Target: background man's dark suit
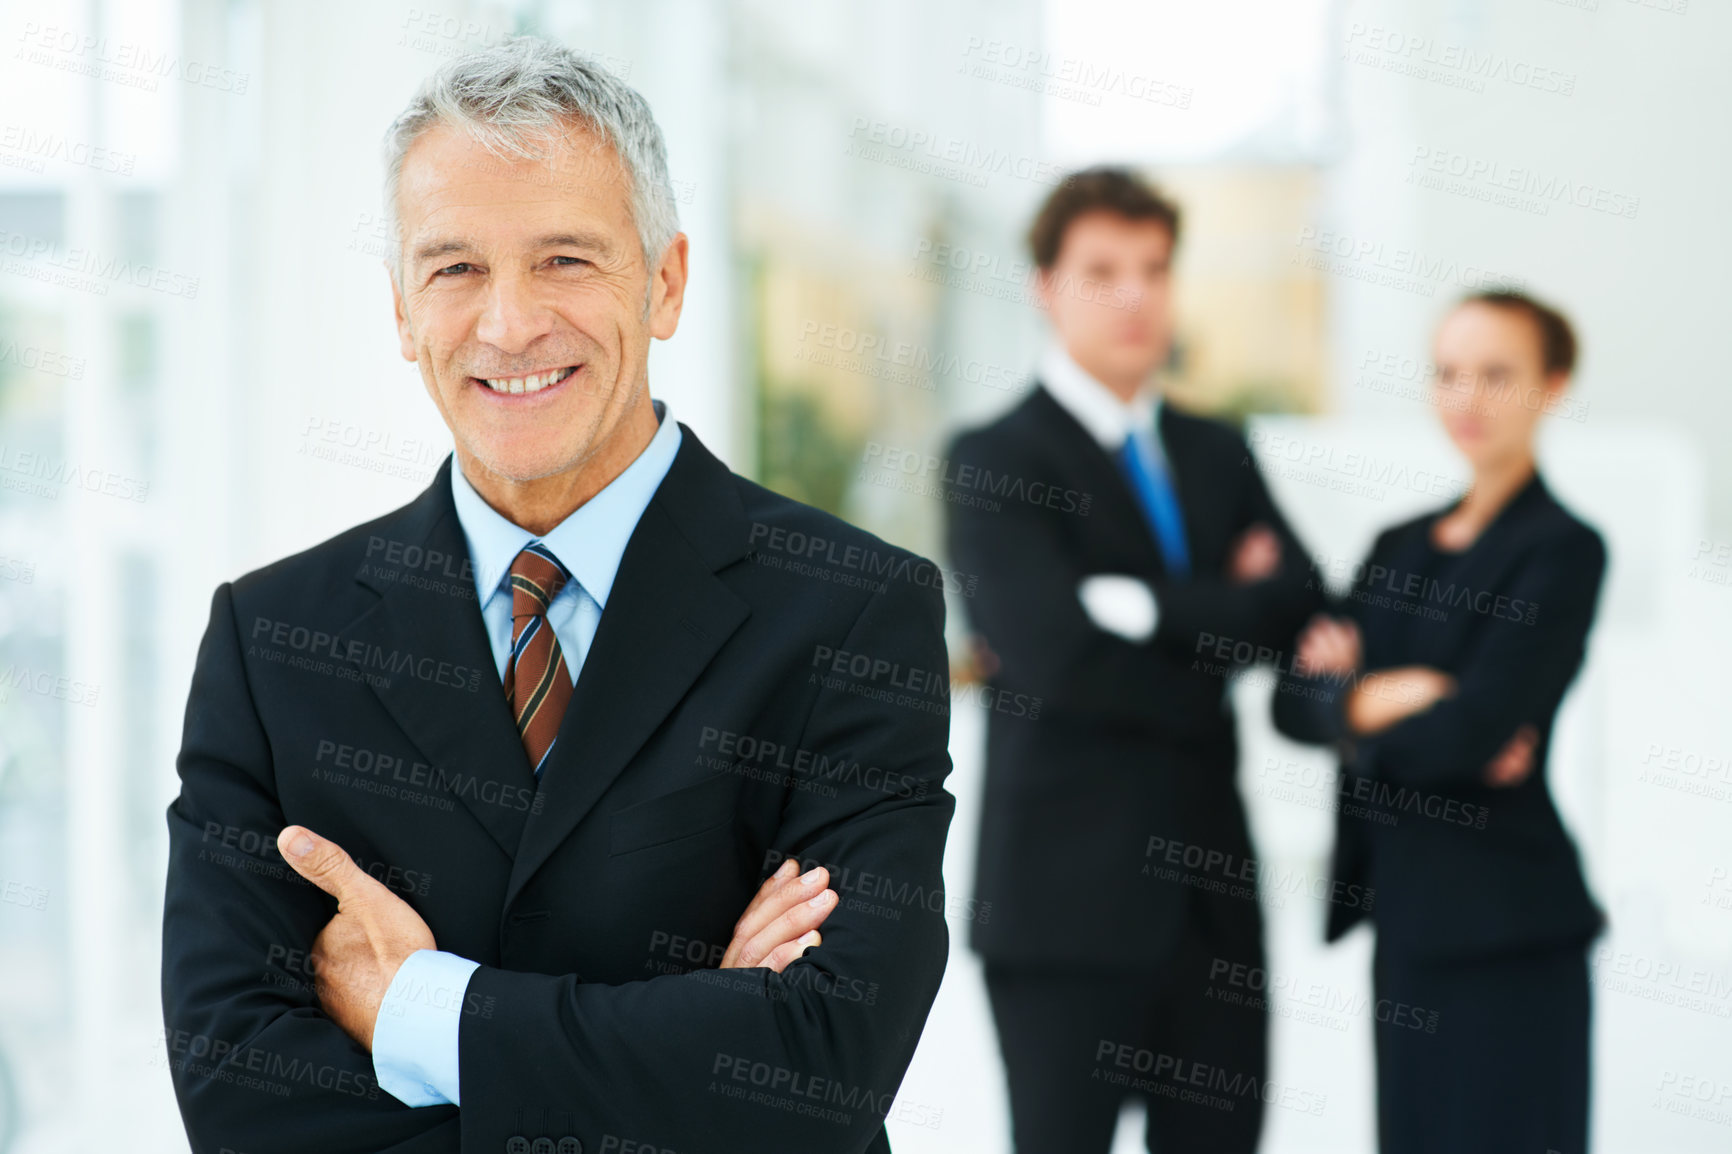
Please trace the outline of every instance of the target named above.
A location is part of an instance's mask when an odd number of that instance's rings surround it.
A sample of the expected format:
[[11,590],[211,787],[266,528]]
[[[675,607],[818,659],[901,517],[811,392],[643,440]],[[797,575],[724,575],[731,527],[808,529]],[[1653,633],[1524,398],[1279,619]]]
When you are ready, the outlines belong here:
[[[634,532],[539,789],[510,716],[476,603],[446,463],[427,491],[402,509],[218,589],[196,667],[179,764],[183,790],[168,812],[171,841],[161,980],[175,1086],[195,1149],[248,1152],[509,1151],[513,1137],[575,1139],[594,1152],[607,1134],[684,1151],[887,1151],[882,1123],[935,996],[948,952],[939,863],[954,799],[945,791],[948,696],[915,700],[888,690],[893,675],[945,670],[942,599],[930,563],[731,474],[686,428],[678,456]],[[335,841],[415,908],[443,948],[482,963],[469,984],[460,1031],[461,1106],[405,1107],[374,1084],[371,1058],[320,1011],[300,960],[336,904],[285,866],[270,844],[285,823],[303,823]],[[785,970],[714,970],[739,915],[784,854],[829,867],[840,902],[823,927],[823,945]],[[795,572],[853,548],[891,574],[881,587],[848,585],[865,567]],[[756,745],[740,764],[741,736],[783,747],[773,758]]]
[[[1110,975],[1172,1001],[1164,1009],[1142,1003],[1120,1007],[1121,1035],[1104,1040],[1155,1044],[1170,1054],[1262,1078],[1266,1031],[1262,1013],[1205,999],[1208,964],[1216,957],[1260,965],[1262,954],[1254,871],[1233,893],[1215,893],[1253,861],[1245,814],[1235,788],[1236,735],[1213,637],[1290,651],[1293,636],[1317,603],[1308,558],[1270,499],[1243,440],[1227,427],[1162,405],[1159,429],[1186,526],[1193,576],[1172,580],[1132,488],[1112,456],[1042,387],[996,423],[960,436],[948,452],[949,475],[961,481],[951,499],[948,547],[955,567],[981,576],[969,609],[972,626],[998,657],[993,687],[1043,699],[1039,721],[990,716],[976,894],[992,904],[992,919],[971,927],[971,945],[999,975],[1083,975],[1104,998],[1119,997]],[[1154,637],[1139,644],[1102,630],[1087,617],[1077,594],[1082,577],[1105,572],[1141,577],[1154,589],[1160,615]],[[1048,1079],[1119,1072],[1111,1059],[1097,1062],[1096,1039],[1068,1037],[1087,1008],[1054,1015],[1050,1031],[1033,1026],[1004,1037],[1013,1101],[1019,1093],[1017,1047],[1053,1063]],[[1259,522],[1276,532],[1283,552],[1278,574],[1252,585],[1233,585],[1224,574],[1233,545],[1245,530]],[[1205,871],[1169,866],[1165,849],[1176,844],[1226,856]],[[1254,1144],[1261,1104],[1253,1097],[1236,1104],[1240,1139]],[[1133,1019],[1170,1012],[1184,1018],[1166,1035],[1150,1034]],[[1041,500],[990,497],[1006,477],[1013,492],[1039,493]]]

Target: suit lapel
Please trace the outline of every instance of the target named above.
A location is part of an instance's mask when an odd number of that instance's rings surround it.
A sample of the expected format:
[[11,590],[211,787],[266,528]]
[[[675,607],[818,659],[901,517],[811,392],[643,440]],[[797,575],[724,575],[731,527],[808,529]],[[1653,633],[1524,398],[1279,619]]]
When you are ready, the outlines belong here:
[[439,678],[384,671],[363,661],[369,687],[431,765],[444,774],[444,788],[464,805],[508,855],[516,853],[536,783],[504,695],[474,591],[473,575],[461,563],[469,554],[450,494],[452,458],[448,456],[428,490],[375,535],[394,547],[419,547],[422,557],[437,555],[457,559],[460,576],[449,576],[449,567],[439,569],[434,587],[399,579],[388,563],[365,562],[356,580],[380,594],[380,599],[345,630],[344,637],[371,647],[364,651],[392,664],[431,658],[434,672],[440,662],[462,669],[473,690],[440,683]]
[[1042,418],[1043,426],[1051,429],[1054,435],[1050,443],[1078,488],[1096,494],[1097,502],[1090,512],[1089,521],[1105,527],[1105,531],[1129,541],[1153,569],[1162,574],[1166,572],[1165,560],[1139,499],[1119,463],[1066,408],[1041,387],[1035,391],[1032,398],[1049,410]]
[[749,607],[714,574],[748,552],[749,528],[729,471],[682,425],[682,444],[671,468],[629,540],[611,594],[543,774],[535,813],[528,817],[505,900],[508,909],[527,882],[593,808],[749,614]]

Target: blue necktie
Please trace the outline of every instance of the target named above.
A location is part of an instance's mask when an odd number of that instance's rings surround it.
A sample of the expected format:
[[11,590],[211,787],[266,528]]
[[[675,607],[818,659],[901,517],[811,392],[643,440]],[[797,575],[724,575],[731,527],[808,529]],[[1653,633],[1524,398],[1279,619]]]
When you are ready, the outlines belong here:
[[1190,567],[1182,513],[1167,471],[1153,453],[1139,447],[1139,437],[1133,433],[1127,437],[1119,453],[1119,462],[1129,479],[1155,535],[1168,571],[1181,579],[1189,575]]

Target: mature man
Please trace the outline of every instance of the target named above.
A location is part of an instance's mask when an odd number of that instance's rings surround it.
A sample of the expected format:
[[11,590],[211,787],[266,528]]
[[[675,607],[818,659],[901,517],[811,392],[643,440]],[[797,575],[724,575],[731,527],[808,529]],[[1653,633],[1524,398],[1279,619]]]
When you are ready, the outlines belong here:
[[[171,829],[162,980],[169,1053],[185,1125],[197,1151],[791,1151],[887,1151],[883,1123],[936,993],[948,950],[939,862],[952,809],[943,711],[907,708],[875,684],[890,670],[944,670],[943,606],[928,562],[733,475],[647,391],[647,345],[675,333],[688,273],[659,131],[643,98],[604,71],[545,41],[523,37],[452,62],[431,78],[389,132],[387,193],[402,245],[391,271],[401,345],[453,433],[456,448],[428,489],[408,506],[217,589],[190,693]],[[877,560],[886,579],[869,587],[817,580],[786,562],[815,540]]]
[[[1180,221],[1175,207],[1128,172],[1102,168],[1078,173],[1053,192],[1030,231],[1039,289],[1057,338],[1027,399],[992,425],[960,435],[947,455],[959,489],[950,505],[949,548],[957,567],[984,575],[969,610],[993,687],[1044,699],[1040,721],[990,716],[977,897],[994,904],[992,921],[973,926],[1006,1064],[1018,1154],[1087,1154],[1108,1149],[1122,1099],[1135,1092],[1147,1099],[1151,1151],[1252,1151],[1259,1135],[1266,1056],[1266,1013],[1219,976],[1257,972],[1262,956],[1256,865],[1235,784],[1236,736],[1224,686],[1234,655],[1283,648],[1319,602],[1306,556],[1274,506],[1238,434],[1162,402],[1154,377],[1170,350],[1169,264]],[[1030,499],[966,500],[968,487]]]

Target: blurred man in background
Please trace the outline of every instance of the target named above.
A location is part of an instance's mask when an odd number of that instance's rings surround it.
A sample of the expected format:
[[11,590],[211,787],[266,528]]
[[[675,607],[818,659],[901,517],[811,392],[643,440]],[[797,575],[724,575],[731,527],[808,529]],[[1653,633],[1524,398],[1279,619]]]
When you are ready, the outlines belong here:
[[1170,262],[1179,232],[1178,208],[1127,170],[1100,168],[1077,173],[1051,195],[1030,230],[1039,290],[1057,337],[1026,400],[993,424],[961,435],[949,450],[949,548],[955,566],[983,576],[969,607],[983,672],[995,690],[1041,698],[1039,719],[991,714],[976,890],[994,916],[973,926],[1006,1064],[1018,1154],[1107,1151],[1123,1099],[1135,1093],[1147,1099],[1150,1149],[1223,1153],[1255,1149],[1261,1124],[1267,1029],[1266,1010],[1207,997],[1214,975],[1263,963],[1255,861],[1234,780],[1238,748],[1225,680],[1249,655],[1285,650],[1319,601],[1307,555],[1278,513],[1237,432],[1164,403],[1153,377],[1170,356]]

